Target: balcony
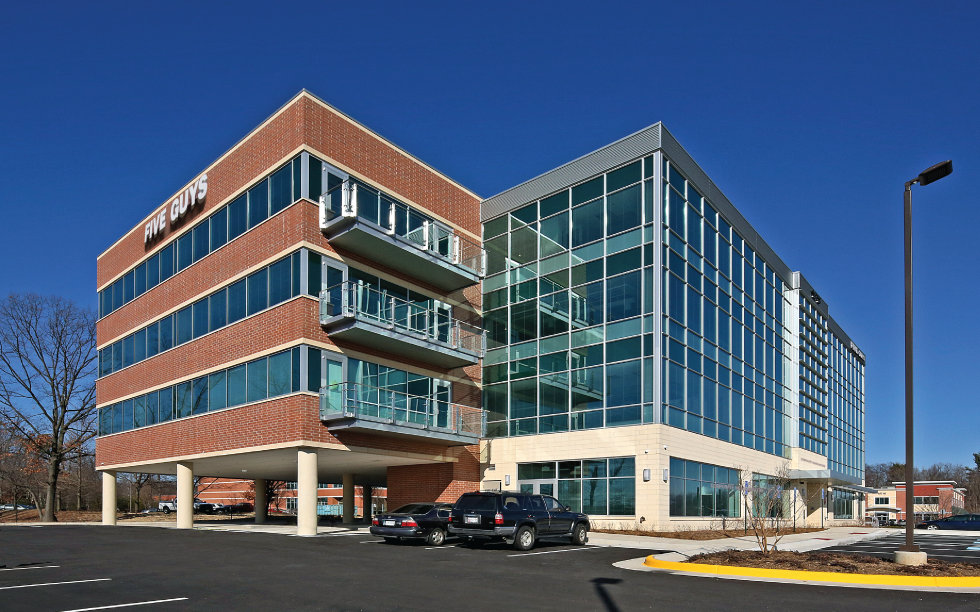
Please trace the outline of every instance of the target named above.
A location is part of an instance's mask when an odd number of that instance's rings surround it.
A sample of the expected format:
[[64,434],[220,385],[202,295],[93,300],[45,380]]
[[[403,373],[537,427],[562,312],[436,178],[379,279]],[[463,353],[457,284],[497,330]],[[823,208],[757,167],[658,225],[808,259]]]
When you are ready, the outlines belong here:
[[477,364],[484,355],[486,346],[485,332],[478,327],[453,319],[448,308],[432,308],[392,296],[366,285],[350,281],[346,281],[320,292],[320,323],[332,338],[346,340],[387,353],[418,360],[444,368],[452,368]]
[[458,234],[452,229],[411,207],[360,183],[348,180],[333,187],[320,197],[320,229],[333,245],[424,281],[445,291],[454,291],[478,283],[485,274],[486,255],[479,242]]
[[485,412],[478,408],[453,404],[446,399],[416,396],[357,383],[340,383],[320,388],[320,419],[332,430],[368,431],[376,434],[400,437],[423,438],[427,441],[440,441],[450,446],[477,444],[485,432]]

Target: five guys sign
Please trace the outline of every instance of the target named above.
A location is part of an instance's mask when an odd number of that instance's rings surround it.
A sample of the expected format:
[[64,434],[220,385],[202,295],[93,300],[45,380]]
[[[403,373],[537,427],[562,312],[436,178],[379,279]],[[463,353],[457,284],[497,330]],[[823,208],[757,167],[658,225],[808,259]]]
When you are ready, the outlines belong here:
[[169,220],[171,229],[182,218],[197,204],[204,203],[208,187],[207,174],[203,174],[169,204],[164,206],[145,226],[144,235],[144,244],[148,242],[165,229],[169,212]]

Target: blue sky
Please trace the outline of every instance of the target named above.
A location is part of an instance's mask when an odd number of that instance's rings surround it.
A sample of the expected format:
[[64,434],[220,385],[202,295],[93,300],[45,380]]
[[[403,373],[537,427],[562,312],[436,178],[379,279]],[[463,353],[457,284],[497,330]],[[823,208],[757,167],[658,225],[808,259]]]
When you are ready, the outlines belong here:
[[977,188],[980,183],[980,46],[976,41],[980,3],[830,2],[813,4],[780,2],[328,3],[7,3],[0,7],[0,212],[0,292],[58,293],[95,307],[95,264],[97,255],[302,88],[314,93],[480,194],[490,196],[661,119],[788,265],[803,272],[830,306],[830,312],[867,354],[867,461],[903,461],[902,189],[904,182],[938,161],[954,159],[954,175],[915,192],[917,465],[943,461],[966,463],[980,450],[976,347],[980,342],[977,324]]

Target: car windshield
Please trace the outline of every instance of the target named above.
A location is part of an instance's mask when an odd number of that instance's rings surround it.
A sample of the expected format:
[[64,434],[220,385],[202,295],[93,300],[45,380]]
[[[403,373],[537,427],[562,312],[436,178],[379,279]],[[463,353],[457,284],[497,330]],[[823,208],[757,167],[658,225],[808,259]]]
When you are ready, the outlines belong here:
[[427,514],[434,506],[434,504],[417,504],[411,504],[405,505],[393,511],[396,514]]
[[478,510],[492,511],[496,511],[496,500],[495,496],[487,495],[464,495],[459,499],[455,505],[455,509],[460,510],[467,510],[480,511]]

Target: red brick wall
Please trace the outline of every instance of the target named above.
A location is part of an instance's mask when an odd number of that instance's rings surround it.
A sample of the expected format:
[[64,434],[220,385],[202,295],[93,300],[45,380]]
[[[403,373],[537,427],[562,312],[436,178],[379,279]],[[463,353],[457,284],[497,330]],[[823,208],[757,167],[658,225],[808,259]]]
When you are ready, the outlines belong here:
[[432,501],[454,503],[463,493],[480,490],[480,480],[479,447],[475,445],[466,447],[456,447],[452,449],[458,460],[451,464],[425,464],[388,467],[388,508],[394,509],[402,505],[415,502]]

